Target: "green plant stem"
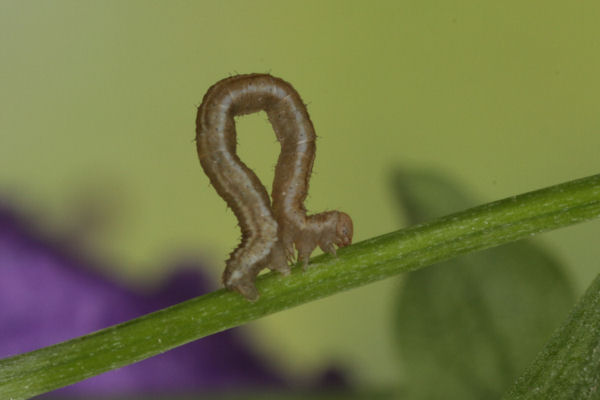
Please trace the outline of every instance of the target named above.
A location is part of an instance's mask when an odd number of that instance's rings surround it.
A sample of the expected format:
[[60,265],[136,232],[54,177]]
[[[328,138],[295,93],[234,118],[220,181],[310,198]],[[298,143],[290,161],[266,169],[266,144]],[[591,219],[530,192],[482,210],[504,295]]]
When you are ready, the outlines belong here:
[[252,304],[238,294],[220,290],[97,332],[15,357],[0,360],[0,399],[22,399],[74,383],[98,374],[136,362],[205,336],[237,326],[269,314],[404,272],[413,270],[469,252],[503,244],[546,231],[588,220],[600,216],[600,174],[479,206],[426,223],[367,240],[339,251],[337,259],[325,254],[314,258],[308,271],[303,272],[296,268],[290,276],[284,277],[271,273],[260,276],[257,283],[262,298]]

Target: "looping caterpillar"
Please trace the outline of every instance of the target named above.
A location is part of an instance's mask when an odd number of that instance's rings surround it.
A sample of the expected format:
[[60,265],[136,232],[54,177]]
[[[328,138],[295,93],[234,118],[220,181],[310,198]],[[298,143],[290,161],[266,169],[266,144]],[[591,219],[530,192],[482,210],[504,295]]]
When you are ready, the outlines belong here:
[[[308,216],[304,206],[315,156],[315,132],[306,108],[299,95],[289,83],[267,74],[249,74],[235,76],[221,80],[208,89],[198,110],[196,122],[196,144],[201,165],[217,192],[227,203],[238,219],[242,234],[241,244],[230,254],[223,276],[224,286],[237,291],[251,301],[258,299],[259,295],[254,283],[256,276],[264,268],[278,271],[284,275],[291,273],[288,262],[293,260],[296,248],[300,260],[306,269],[310,255],[318,245],[323,251],[336,255],[335,246],[342,247],[352,244],[353,226],[350,216],[340,211],[328,211]],[[265,188],[255,173],[240,160],[236,153],[236,141],[235,116],[261,111],[265,111],[281,146],[281,150],[276,167],[272,192],[272,204]]]

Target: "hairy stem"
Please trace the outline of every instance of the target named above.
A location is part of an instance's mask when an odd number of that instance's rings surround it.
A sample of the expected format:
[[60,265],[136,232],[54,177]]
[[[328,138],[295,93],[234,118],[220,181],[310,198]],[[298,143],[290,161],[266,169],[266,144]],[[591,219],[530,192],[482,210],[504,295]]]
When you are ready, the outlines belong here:
[[273,273],[263,275],[256,281],[262,297],[252,304],[238,294],[220,290],[94,333],[28,353],[0,360],[0,399],[23,399],[80,381],[89,377],[136,362],[205,336],[257,319],[263,316],[407,271],[413,270],[472,251],[500,245],[542,232],[577,223],[600,216],[600,174],[476,207],[419,225],[367,240],[340,250],[337,259],[325,254],[314,258],[308,271],[303,273],[296,267],[291,275],[285,278]]

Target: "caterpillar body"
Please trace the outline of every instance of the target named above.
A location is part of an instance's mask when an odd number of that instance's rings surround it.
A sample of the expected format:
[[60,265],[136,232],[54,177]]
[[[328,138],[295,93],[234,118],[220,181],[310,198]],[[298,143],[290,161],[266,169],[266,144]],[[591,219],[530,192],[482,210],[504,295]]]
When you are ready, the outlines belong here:
[[[257,275],[265,267],[286,275],[290,273],[289,262],[293,260],[296,248],[300,260],[306,269],[310,255],[318,245],[325,252],[335,254],[335,246],[342,247],[352,244],[353,224],[348,214],[338,211],[328,211],[308,216],[304,203],[306,198],[315,155],[315,131],[305,106],[296,90],[287,82],[267,74],[249,74],[230,77],[222,80],[210,87],[198,109],[196,124],[196,144],[201,165],[217,192],[227,203],[238,219],[242,234],[241,244],[230,254],[223,276],[223,284],[229,289],[236,290],[251,301],[257,300],[259,295],[254,283]],[[281,150],[276,166],[271,198],[255,173],[246,166],[236,154],[236,139],[235,116],[261,111],[265,111],[281,146]]]

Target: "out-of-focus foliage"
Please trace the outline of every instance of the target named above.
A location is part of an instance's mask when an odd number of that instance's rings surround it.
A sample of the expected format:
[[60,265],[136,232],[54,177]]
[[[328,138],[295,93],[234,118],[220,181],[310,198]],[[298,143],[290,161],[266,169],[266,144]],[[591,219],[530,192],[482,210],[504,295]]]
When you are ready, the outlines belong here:
[[[567,314],[574,301],[574,295],[560,264],[545,251],[528,241],[514,243],[453,259],[409,274],[399,297],[395,322],[400,353],[406,370],[409,399],[483,399],[498,398],[532,360]],[[442,215],[468,208],[476,203],[450,180],[433,173],[397,173],[394,177],[394,189],[411,223],[420,223]]]

